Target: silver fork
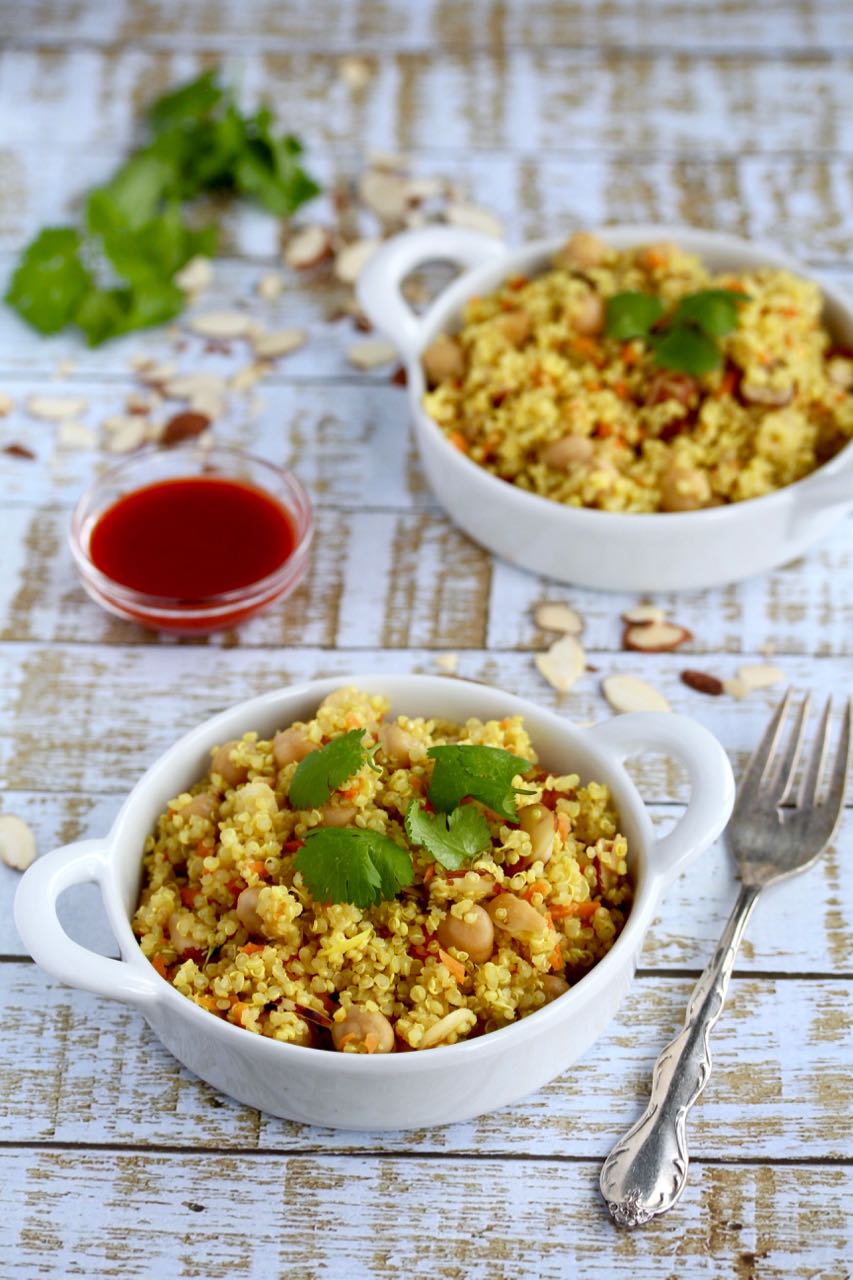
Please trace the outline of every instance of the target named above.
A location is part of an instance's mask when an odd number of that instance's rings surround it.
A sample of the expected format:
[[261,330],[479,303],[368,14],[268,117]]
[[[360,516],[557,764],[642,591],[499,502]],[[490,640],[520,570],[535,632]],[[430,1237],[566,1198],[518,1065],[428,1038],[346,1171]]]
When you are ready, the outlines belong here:
[[709,1035],[722,1011],[735,957],[760,891],[768,885],[793,876],[813,865],[833,836],[842,811],[850,754],[852,705],[847,701],[836,755],[828,770],[831,699],[826,702],[811,753],[805,762],[795,802],[791,804],[809,713],[810,695],[805,696],[791,732],[785,733],[793,696],[789,688],[749,762],[739,788],[727,836],[742,880],[739,895],[715,952],[692,992],[683,1029],[662,1051],[654,1067],[649,1105],[641,1118],[614,1147],[601,1171],[600,1188],[617,1225],[635,1227],[672,1208],[685,1187],[689,1160],[686,1139],[687,1114],[706,1086],[711,1070]]

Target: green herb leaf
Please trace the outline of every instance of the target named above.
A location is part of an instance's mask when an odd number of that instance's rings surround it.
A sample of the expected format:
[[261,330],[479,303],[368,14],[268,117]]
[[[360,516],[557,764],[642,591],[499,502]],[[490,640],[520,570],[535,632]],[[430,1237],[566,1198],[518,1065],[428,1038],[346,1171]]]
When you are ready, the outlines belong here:
[[58,332],[70,322],[85,295],[92,289],[94,281],[79,256],[80,236],[72,228],[50,228],[42,231],[29,245],[12,277],[5,299],[32,326],[46,335]]
[[426,753],[436,761],[429,789],[429,800],[438,811],[450,813],[464,797],[474,798],[491,810],[512,821],[517,819],[514,794],[517,789],[523,794],[529,793],[513,786],[513,778],[528,771],[532,766],[531,762],[502,749],[470,744],[434,746]]
[[166,94],[154,102],[148,112],[148,119],[155,132],[159,132],[196,121],[209,115],[225,96],[225,89],[218,83],[219,67],[208,70],[196,79]]
[[605,311],[606,319],[605,326],[607,336],[620,341],[625,341],[638,337],[645,337],[663,314],[664,308],[660,300],[653,296],[638,291],[627,291],[614,295],[607,299]]
[[87,227],[92,234],[103,234],[120,230],[135,231],[153,218],[161,203],[172,191],[176,174],[174,162],[153,151],[144,150],[136,154],[118,171],[109,183],[91,193],[87,202]]
[[722,356],[714,340],[699,330],[687,325],[673,325],[656,341],[654,358],[657,365],[698,377],[722,366]]
[[407,811],[405,821],[406,831],[412,843],[424,847],[441,866],[447,869],[456,870],[467,864],[490,844],[490,835],[487,823],[481,812],[472,805],[457,806],[449,815],[441,813],[429,814],[418,801],[412,801]]
[[118,273],[131,282],[170,281],[176,272],[192,257],[198,254],[210,256],[215,252],[217,233],[214,226],[195,231],[184,225],[179,209],[173,204],[163,214],[153,218],[134,231],[123,229],[110,231],[103,236],[104,253]]
[[356,729],[348,732],[332,740],[319,750],[312,752],[299,763],[290,784],[289,797],[291,805],[298,809],[316,808],[327,802],[332,792],[355,774],[364,764],[370,753],[362,744],[365,729]]
[[183,292],[171,282],[149,278],[139,282],[132,287],[103,290],[94,289],[86,295],[74,316],[74,322],[83,332],[89,346],[96,346],[108,339],[139,329],[163,323],[180,313],[186,303]]
[[298,141],[290,135],[275,139],[270,130],[270,117],[267,111],[258,113],[250,123],[254,128],[249,143],[237,160],[234,173],[237,187],[243,193],[256,199],[274,214],[281,217],[288,217],[303,203],[318,193],[319,187],[305,172],[297,160],[303,149]]
[[411,855],[393,840],[374,831],[357,828],[330,828],[315,829],[306,835],[304,845],[297,853],[294,861],[314,899],[319,902],[349,903],[365,909],[396,896],[400,889],[413,882],[413,868]]
[[673,316],[673,323],[686,322],[693,324],[710,337],[721,337],[735,329],[738,322],[738,306],[747,300],[747,295],[733,290],[717,289],[710,289],[697,292],[686,296],[679,301]]

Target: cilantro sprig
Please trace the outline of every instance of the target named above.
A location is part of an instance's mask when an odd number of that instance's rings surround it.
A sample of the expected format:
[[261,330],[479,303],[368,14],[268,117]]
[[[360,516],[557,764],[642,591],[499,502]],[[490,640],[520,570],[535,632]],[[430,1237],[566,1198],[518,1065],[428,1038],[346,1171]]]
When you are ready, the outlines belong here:
[[472,805],[459,805],[449,814],[439,813],[431,814],[425,810],[420,802],[412,801],[406,813],[405,826],[408,837],[414,845],[424,847],[434,860],[447,870],[457,870],[469,863],[488,846],[490,839],[488,825],[482,813]]
[[[435,762],[429,789],[429,799],[433,806],[441,812],[451,812],[463,798],[467,797],[477,800],[492,811],[511,821],[517,820],[513,779],[531,768],[532,762],[499,748],[469,744],[433,746],[427,753]],[[529,794],[522,789],[521,794]]]
[[662,320],[665,308],[659,298],[640,292],[628,291],[614,295],[607,300],[605,311],[605,333],[619,342],[641,337],[651,344],[657,366],[697,376],[711,372],[720,367],[723,359],[717,340],[736,329],[738,321],[738,306],[747,300],[747,295],[738,291],[723,289],[706,289],[682,297],[667,320]]
[[301,809],[317,808],[328,801],[332,792],[353,776],[372,755],[372,750],[363,746],[364,729],[355,729],[335,738],[318,750],[310,753],[298,765],[291,780],[289,791],[290,802],[294,808]]
[[154,102],[147,114],[149,137],[105,185],[90,192],[86,204],[86,232],[70,227],[46,228],[25,248],[4,299],[35,329],[53,335],[71,324],[78,327],[92,346],[113,337],[171,319],[183,309],[187,297],[174,281],[175,274],[194,256],[215,253],[218,235],[215,225],[195,229],[185,218],[184,205],[210,192],[252,198],[277,217],[287,217],[320,190],[301,164],[302,145],[294,136],[276,134],[272,114],[266,106],[249,115],[240,114],[231,91],[222,84],[216,68]]
[[362,908],[368,908],[396,896],[400,889],[412,883],[414,872],[410,853],[388,837],[371,830],[356,828],[317,828],[306,835],[304,844],[295,857],[294,864],[315,900],[321,902],[346,902]]

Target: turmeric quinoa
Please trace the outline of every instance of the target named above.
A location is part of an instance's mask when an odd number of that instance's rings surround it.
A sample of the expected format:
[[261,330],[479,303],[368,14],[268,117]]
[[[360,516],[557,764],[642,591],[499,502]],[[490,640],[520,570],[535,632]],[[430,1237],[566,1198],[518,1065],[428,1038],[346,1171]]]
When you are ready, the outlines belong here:
[[[483,1035],[534,1012],[566,991],[606,954],[624,925],[633,894],[627,868],[627,846],[607,786],[541,770],[521,717],[460,723],[389,716],[389,701],[348,687],[327,696],[312,719],[284,727],[268,741],[251,732],[214,750],[208,774],[169,803],[144,847],[142,893],[132,924],[142,950],[161,975],[197,1006],[248,1031],[297,1045],[366,1053],[425,1049]],[[437,764],[429,750],[450,744],[486,747],[521,758],[524,775],[512,777],[516,818],[508,820],[466,796],[461,803],[464,819],[481,826],[484,843],[466,866],[450,871],[407,835],[406,812],[427,799]],[[296,863],[330,832],[387,836],[412,873],[398,893],[368,907],[314,899]],[[360,729],[364,761],[316,807],[297,809],[288,799],[302,761]]]
[[[712,275],[698,258],[669,243],[617,251],[589,233],[576,233],[553,259],[552,268],[536,278],[510,277],[496,293],[467,302],[458,334],[439,336],[422,355],[428,389],[423,406],[453,444],[486,470],[524,490],[572,506],[622,512],[690,511],[760,497],[802,478],[833,457],[853,436],[853,350],[836,348],[821,322],[822,298],[817,284],[775,269]],[[718,339],[718,367],[697,374],[664,366],[654,333],[626,338],[611,335],[609,306],[616,295],[643,294],[661,306],[661,325],[666,326],[684,298],[709,289],[739,296],[736,326]]]

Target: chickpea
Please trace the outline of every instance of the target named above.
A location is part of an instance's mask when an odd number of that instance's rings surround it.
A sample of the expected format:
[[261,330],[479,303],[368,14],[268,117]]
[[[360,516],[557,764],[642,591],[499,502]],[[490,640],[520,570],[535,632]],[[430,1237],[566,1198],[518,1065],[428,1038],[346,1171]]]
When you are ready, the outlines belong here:
[[502,893],[488,903],[487,910],[495,927],[502,929],[512,937],[522,940],[543,933],[547,927],[547,923],[543,916],[529,903],[514,894]]
[[765,383],[751,383],[743,381],[740,387],[740,392],[744,400],[750,403],[771,407],[783,407],[789,404],[794,395],[794,389],[791,385],[778,387]]
[[410,733],[395,724],[388,724],[381,727],[379,731],[379,737],[383,752],[390,762],[401,767],[410,767],[412,760],[412,753],[419,748],[423,751],[422,744]]
[[221,745],[214,753],[211,762],[211,773],[220,774],[229,787],[234,787],[246,781],[249,771],[248,766],[234,764],[231,759],[231,753],[235,747],[239,745],[239,740],[231,740]]
[[320,809],[324,825],[334,827],[345,827],[351,824],[357,813],[355,806],[347,804],[327,804]]
[[494,929],[492,919],[486,910],[479,906],[473,906],[469,912],[474,918],[469,921],[447,913],[439,924],[436,933],[439,941],[444,948],[454,947],[467,953],[473,963],[483,963],[492,956],[494,944]]
[[513,346],[521,347],[531,332],[531,320],[527,311],[523,309],[517,309],[505,313],[500,319],[500,327],[505,337]]
[[168,928],[170,939],[175,950],[179,956],[191,949],[197,948],[198,944],[192,935],[192,931],[195,922],[194,917],[187,912],[175,911],[170,915],[168,922]]
[[446,380],[462,379],[465,374],[465,360],[462,348],[458,341],[446,335],[440,335],[423,351],[422,360],[427,383],[431,388]]
[[257,906],[260,890],[258,886],[244,889],[238,896],[235,908],[237,918],[250,934],[263,935],[263,922],[257,910]]
[[542,984],[547,1003],[551,1002],[569,990],[569,984],[563,977],[557,974],[550,974],[542,976]]
[[219,804],[219,797],[213,792],[202,792],[192,798],[190,802],[180,810],[181,817],[188,817],[195,815],[212,820]]
[[521,829],[530,836],[532,857],[546,864],[552,856],[555,827],[555,818],[553,812],[546,807],[538,804],[525,807],[520,813],[519,822]]
[[829,359],[827,363],[827,374],[831,382],[845,391],[853,388],[853,359],[840,356],[836,356]]
[[588,438],[580,436],[570,435],[548,445],[542,452],[540,456],[542,461],[547,465],[556,469],[568,469],[577,464],[586,463],[592,458],[594,451],[594,445]]
[[672,465],[661,477],[661,509],[670,512],[684,512],[698,509],[706,505],[711,499],[710,483],[706,473],[691,467]]
[[605,322],[605,310],[602,298],[597,293],[588,293],[578,301],[572,309],[571,322],[576,332],[586,336],[595,336],[602,332]]
[[[335,1050],[343,1050],[342,1041],[376,1053],[388,1053],[394,1051],[395,1037],[392,1025],[382,1013],[371,1011],[352,1005],[343,1020],[332,1024],[331,1037]],[[367,1037],[375,1037],[371,1047],[367,1043]]]
[[577,231],[572,234],[566,244],[560,249],[555,257],[555,265],[578,269],[592,268],[602,265],[606,256],[606,247],[601,239],[589,232],[583,231]]
[[291,763],[300,761],[312,752],[317,749],[317,744],[311,741],[302,730],[294,727],[276,733],[273,742],[273,755],[276,766],[280,769]]

